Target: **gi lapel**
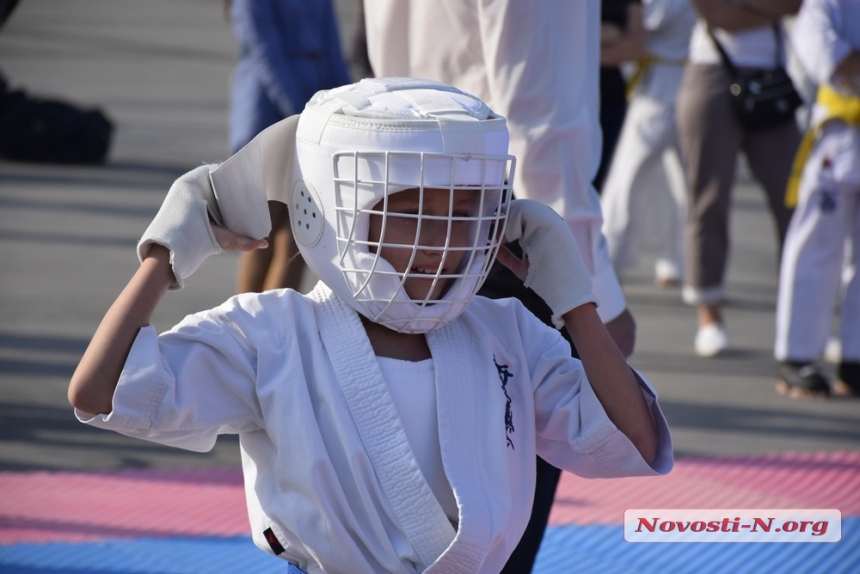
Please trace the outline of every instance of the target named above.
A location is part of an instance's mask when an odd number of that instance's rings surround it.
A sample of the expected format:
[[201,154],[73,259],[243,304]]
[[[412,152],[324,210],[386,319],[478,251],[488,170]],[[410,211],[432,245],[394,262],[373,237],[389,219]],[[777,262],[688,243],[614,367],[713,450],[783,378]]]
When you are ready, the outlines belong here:
[[492,538],[492,516],[489,493],[502,477],[492,476],[493,470],[482,464],[488,458],[479,450],[487,431],[480,426],[485,417],[475,416],[481,409],[475,383],[485,371],[480,366],[481,358],[490,361],[493,353],[487,349],[482,354],[483,341],[469,332],[466,321],[462,318],[428,333],[427,340],[434,358],[441,358],[434,362],[440,439],[443,461],[449,481],[456,494],[460,512],[458,529],[453,545],[426,572],[434,574],[479,572]]
[[315,301],[321,338],[326,348],[357,428],[380,483],[390,502],[404,533],[410,541],[425,568],[437,560],[454,540],[455,531],[423,476],[404,432],[401,421],[357,313],[321,282],[307,296]]

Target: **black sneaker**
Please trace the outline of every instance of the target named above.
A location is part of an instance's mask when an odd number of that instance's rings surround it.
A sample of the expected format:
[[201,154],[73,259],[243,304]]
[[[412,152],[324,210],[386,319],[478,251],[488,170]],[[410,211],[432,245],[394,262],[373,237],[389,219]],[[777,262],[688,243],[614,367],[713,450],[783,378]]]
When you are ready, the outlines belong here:
[[838,371],[838,378],[834,385],[834,394],[842,396],[860,396],[860,363],[843,361],[839,364]]
[[830,384],[827,378],[820,370],[816,364],[811,362],[785,361],[780,363],[779,372],[781,378],[776,382],[776,389],[780,394],[794,398],[825,398],[831,394]]

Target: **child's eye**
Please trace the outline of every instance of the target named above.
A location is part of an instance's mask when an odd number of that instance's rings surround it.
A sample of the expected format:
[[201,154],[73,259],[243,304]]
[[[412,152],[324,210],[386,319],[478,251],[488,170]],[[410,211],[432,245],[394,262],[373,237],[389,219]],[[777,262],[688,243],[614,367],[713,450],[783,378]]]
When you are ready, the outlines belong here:
[[468,211],[455,211],[452,215],[452,217],[457,218],[470,218],[472,214]]

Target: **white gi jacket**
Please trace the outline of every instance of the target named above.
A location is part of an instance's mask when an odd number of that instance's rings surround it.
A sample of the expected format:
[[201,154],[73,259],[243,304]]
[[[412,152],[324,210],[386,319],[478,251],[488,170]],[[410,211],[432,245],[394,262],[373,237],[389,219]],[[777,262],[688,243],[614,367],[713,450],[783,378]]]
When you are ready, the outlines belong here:
[[571,228],[592,281],[599,314],[604,323],[616,318],[627,306],[601,233],[602,219],[599,196],[591,184],[599,165],[602,133],[599,123],[600,0],[364,0],[368,55],[377,76],[409,76],[445,82],[478,97],[506,119],[510,134],[510,153],[518,158],[513,187],[515,196],[544,202],[561,215]]
[[659,430],[660,450],[652,469],[627,438],[611,424],[565,341],[512,299],[495,301],[479,297],[455,322],[426,334],[435,367],[439,438],[444,469],[458,503],[459,519],[456,529],[448,520],[421,473],[373,351],[356,312],[321,283],[307,296],[287,290],[237,296],[215,309],[193,315],[159,338],[149,325],[139,331],[117,387],[112,413],[80,420],[132,436],[197,451],[209,450],[220,433],[239,433],[248,507],[255,544],[272,553],[264,531],[275,535],[285,558],[310,573],[449,572],[499,572],[517,543],[528,521],[534,485],[536,453],[555,465],[590,478],[668,473],[673,463],[669,432],[650,385],[642,389]]

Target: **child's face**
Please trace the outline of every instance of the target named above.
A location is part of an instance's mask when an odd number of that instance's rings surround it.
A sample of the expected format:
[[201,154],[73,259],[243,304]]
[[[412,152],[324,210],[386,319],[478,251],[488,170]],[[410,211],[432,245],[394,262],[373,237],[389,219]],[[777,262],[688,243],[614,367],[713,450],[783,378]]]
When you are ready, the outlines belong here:
[[[369,242],[380,243],[379,254],[395,268],[396,272],[409,275],[404,284],[405,291],[411,299],[439,299],[453,279],[440,277],[433,285],[433,279],[436,274],[446,275],[459,273],[464,258],[469,251],[445,250],[450,221],[450,240],[447,247],[471,247],[475,222],[469,218],[476,216],[479,193],[471,190],[455,190],[425,189],[422,203],[419,189],[415,188],[389,195],[387,214],[383,231],[383,215],[371,213],[369,227]],[[383,201],[374,206],[374,211],[383,211]],[[418,230],[419,211],[421,215],[419,236]],[[414,276],[426,274],[427,278]],[[370,251],[377,252],[374,246]]]

